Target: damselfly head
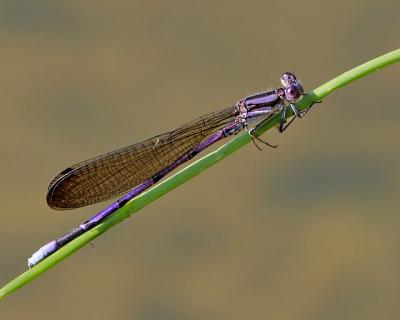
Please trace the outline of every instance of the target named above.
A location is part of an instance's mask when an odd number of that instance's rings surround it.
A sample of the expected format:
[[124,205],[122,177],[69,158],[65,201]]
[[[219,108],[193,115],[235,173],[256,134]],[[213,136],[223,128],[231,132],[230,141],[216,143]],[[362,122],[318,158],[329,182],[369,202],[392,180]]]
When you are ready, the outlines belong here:
[[303,90],[302,86],[294,74],[289,72],[285,72],[281,77],[281,82],[284,88],[286,99],[291,102],[293,102],[299,98],[304,91]]

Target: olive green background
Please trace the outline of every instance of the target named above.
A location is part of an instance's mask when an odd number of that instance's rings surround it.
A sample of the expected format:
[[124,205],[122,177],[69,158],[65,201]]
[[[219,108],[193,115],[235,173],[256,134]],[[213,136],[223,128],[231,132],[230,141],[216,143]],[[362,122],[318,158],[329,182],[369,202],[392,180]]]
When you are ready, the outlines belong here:
[[[0,302],[1,319],[288,319],[397,319],[400,311],[400,220],[399,119],[400,65],[394,65],[335,92],[282,135],[276,131],[267,133],[263,138],[281,147],[260,152],[250,145],[133,216],[28,285]],[[0,72],[1,111],[0,232],[0,284],[5,284],[26,269],[26,259],[40,246],[65,232],[102,208],[103,204],[68,212],[56,212],[47,207],[45,197],[48,182],[57,173],[69,165],[173,128],[200,115],[231,104],[243,96],[277,86],[282,72],[294,70],[307,90],[313,88],[346,70],[398,47],[400,42],[399,0],[365,1],[54,1],[2,0],[0,4],[1,67]]]

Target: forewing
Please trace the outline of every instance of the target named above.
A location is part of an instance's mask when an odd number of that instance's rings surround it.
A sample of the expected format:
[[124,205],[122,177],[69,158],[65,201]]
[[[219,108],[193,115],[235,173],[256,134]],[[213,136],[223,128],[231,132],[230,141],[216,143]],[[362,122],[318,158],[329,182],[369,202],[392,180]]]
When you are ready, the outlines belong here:
[[175,130],[164,133],[143,141],[96,157],[76,164],[66,169],[56,176],[50,183],[47,195],[47,204],[54,209],[69,209],[76,208],[107,200],[122,194],[137,185],[149,179],[186,153],[214,131],[232,121],[236,113],[235,107],[230,107],[220,111],[208,114],[185,124]]

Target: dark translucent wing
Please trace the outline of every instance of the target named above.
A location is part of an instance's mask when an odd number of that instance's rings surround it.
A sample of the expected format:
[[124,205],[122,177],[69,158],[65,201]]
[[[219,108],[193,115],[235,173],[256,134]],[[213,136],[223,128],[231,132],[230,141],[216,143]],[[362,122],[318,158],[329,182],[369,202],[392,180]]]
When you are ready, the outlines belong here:
[[218,128],[231,122],[236,114],[236,107],[231,107],[208,114],[185,124],[175,130],[162,134],[146,140],[79,163],[68,168],[56,176],[50,183],[47,195],[47,204],[54,209],[69,209],[76,208],[107,200],[122,194],[137,185],[149,179],[164,168],[174,162]]

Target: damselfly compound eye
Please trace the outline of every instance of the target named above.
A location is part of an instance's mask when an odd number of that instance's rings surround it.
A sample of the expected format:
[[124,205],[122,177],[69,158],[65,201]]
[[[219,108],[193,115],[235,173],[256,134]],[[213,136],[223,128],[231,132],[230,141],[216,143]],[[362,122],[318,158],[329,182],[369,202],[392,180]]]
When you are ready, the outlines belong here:
[[295,101],[296,100],[300,97],[301,93],[301,90],[297,86],[291,85],[285,89],[285,92],[287,100],[291,101]]
[[281,82],[284,87],[287,87],[292,84],[297,83],[297,80],[294,74],[289,72],[285,72],[281,77]]

